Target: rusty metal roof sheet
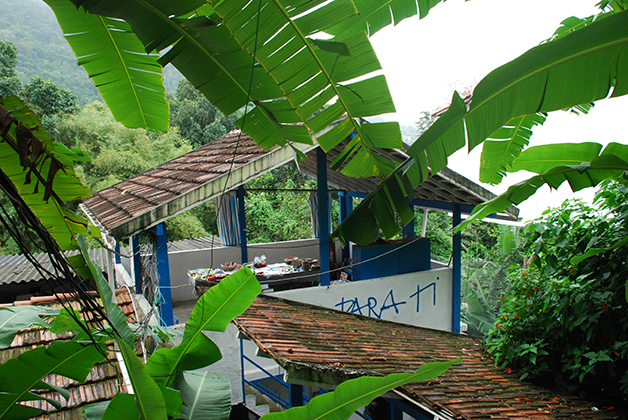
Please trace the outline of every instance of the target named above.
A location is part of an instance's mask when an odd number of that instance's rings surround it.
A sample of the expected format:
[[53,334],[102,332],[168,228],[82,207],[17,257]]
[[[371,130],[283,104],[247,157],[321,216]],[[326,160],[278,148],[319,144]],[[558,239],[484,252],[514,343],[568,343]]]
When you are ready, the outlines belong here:
[[[214,197],[226,190],[231,190],[279,166],[293,162],[296,154],[289,148],[276,146],[269,151],[257,146],[251,138],[237,129],[202,147],[101,191],[84,201],[82,207],[94,222],[116,238],[123,239],[158,224]],[[496,197],[491,192],[449,169],[445,168],[415,189],[415,198],[434,202],[460,204],[469,208]],[[338,172],[328,171],[328,184],[341,190],[369,193],[380,183],[378,178],[349,178]],[[309,157],[299,164],[299,170],[316,178],[316,146],[293,144]],[[377,150],[377,152],[396,162],[403,162],[408,156],[400,150]],[[346,145],[346,140],[327,154],[328,166],[334,161]],[[518,209],[512,205],[500,218],[517,221]]]
[[[44,397],[61,400],[62,408],[58,410],[44,400],[27,402],[24,404],[45,410],[49,410],[52,412],[35,418],[39,419],[83,419],[81,412],[85,405],[101,401],[111,400],[118,391],[124,390],[119,383],[120,373],[112,342],[108,343],[109,352],[106,360],[102,363],[95,365],[83,383],[79,383],[75,381],[59,375],[53,374],[47,376],[44,381],[66,389],[70,392],[70,399],[66,401],[55,392],[39,393]],[[0,349],[0,363],[16,357],[22,353],[36,347],[44,346],[58,340],[69,340],[73,337],[74,333],[65,333],[55,334],[48,330],[37,327],[31,327],[19,331],[8,348]],[[126,289],[116,290],[117,303],[127,317],[128,322],[137,322],[137,316],[135,312],[131,296]],[[44,305],[55,308],[61,308],[59,301],[53,296],[32,298],[28,301],[15,302],[20,305],[31,304]],[[76,310],[81,310],[77,302],[71,300],[67,302]]]
[[461,356],[463,361],[454,364],[449,371],[431,381],[409,384],[397,389],[417,405],[441,414],[445,418],[468,419],[482,418],[501,419],[521,419],[586,418],[597,419],[628,418],[627,414],[598,407],[600,411],[594,411],[593,406],[582,400],[555,389],[542,388],[525,381],[519,381],[518,376],[494,365],[483,350],[481,340],[469,336],[394,323],[283,300],[262,295],[235,322],[243,333],[253,340],[260,348],[286,370],[289,379],[303,383],[336,384],[353,377],[415,371],[424,363],[454,359]]

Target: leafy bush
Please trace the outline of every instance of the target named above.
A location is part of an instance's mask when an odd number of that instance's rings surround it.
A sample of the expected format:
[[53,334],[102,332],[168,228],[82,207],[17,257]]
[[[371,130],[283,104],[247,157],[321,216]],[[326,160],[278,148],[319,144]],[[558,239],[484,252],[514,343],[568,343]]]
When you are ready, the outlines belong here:
[[[627,236],[628,190],[624,185],[606,185],[596,199],[597,208],[592,208],[579,201],[566,201],[558,208],[549,210],[539,219],[528,225],[524,245],[533,256],[532,266],[509,273],[509,288],[503,296],[499,317],[487,338],[488,351],[497,363],[519,371],[522,375],[547,385],[560,385],[585,397],[596,398],[608,395],[628,401],[628,324],[626,294],[626,281],[628,274],[625,246],[612,248],[619,241]],[[571,259],[598,248],[598,253],[577,264]]]

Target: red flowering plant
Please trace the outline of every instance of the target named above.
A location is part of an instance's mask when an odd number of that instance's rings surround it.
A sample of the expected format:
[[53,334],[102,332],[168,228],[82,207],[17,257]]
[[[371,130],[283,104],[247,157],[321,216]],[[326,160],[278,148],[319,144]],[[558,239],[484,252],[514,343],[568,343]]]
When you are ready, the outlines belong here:
[[494,326],[486,337],[488,354],[498,364],[544,385],[562,386],[581,395],[594,399],[606,398],[628,400],[628,305],[626,297],[626,280],[628,276],[628,249],[620,243],[628,234],[628,189],[621,184],[606,185],[599,194],[595,209],[575,200],[567,201],[557,208],[546,211],[542,217],[527,225],[523,240],[533,260],[529,268],[510,271],[508,278],[508,288],[504,293],[501,308]]

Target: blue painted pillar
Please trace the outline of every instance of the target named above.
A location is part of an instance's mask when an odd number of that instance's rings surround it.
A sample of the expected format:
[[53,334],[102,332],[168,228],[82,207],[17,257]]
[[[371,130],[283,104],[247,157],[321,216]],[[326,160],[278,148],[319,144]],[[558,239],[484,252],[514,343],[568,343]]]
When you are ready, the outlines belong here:
[[115,262],[116,264],[120,264],[121,262],[120,249],[120,245],[118,241],[116,241],[115,250]]
[[289,395],[289,401],[290,407],[304,406],[303,391],[303,385],[290,384]]
[[[352,212],[353,208],[353,200],[351,196],[346,192],[339,192],[339,201],[340,205],[339,218],[340,223],[342,223],[348,215]],[[348,242],[345,247],[342,248],[342,259],[343,261],[350,258],[350,250]]]
[[[456,233],[453,238],[453,268],[452,303],[452,331],[460,334],[460,317],[461,295],[461,233]],[[453,215],[453,225],[454,229],[461,223],[461,212],[459,204],[454,204]]]
[[329,234],[330,220],[328,210],[328,206],[327,171],[326,153],[319,147],[317,150],[317,178],[318,192],[317,190],[318,206],[319,238],[321,285],[330,285],[330,251]]
[[170,285],[169,261],[168,257],[166,228],[164,223],[161,223],[154,228],[154,232],[156,237],[155,250],[157,257],[157,268],[159,276],[159,286],[162,299],[160,303],[160,314],[162,321],[166,326],[170,326],[174,325],[173,311],[172,306],[172,295]]
[[136,293],[141,295],[143,292],[142,283],[141,258],[140,253],[139,238],[137,234],[132,237],[132,252],[134,277]]
[[405,226],[404,225],[402,235],[403,233],[403,238],[411,238],[415,237],[415,219],[414,219],[408,223],[409,224]]
[[242,185],[238,187],[238,214],[240,229],[240,238],[241,256],[241,260],[242,264],[248,262],[248,250],[247,246],[246,223],[245,216],[244,193],[244,188]]

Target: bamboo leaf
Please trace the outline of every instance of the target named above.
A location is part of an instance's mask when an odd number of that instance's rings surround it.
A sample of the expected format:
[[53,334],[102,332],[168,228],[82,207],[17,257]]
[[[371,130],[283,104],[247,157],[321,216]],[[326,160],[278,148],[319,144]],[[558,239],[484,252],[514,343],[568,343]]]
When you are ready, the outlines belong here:
[[399,373],[391,374],[385,377],[362,377],[346,381],[339,385],[334,392],[325,393],[314,398],[304,407],[294,407],[281,413],[271,413],[264,416],[264,420],[284,419],[299,420],[347,419],[359,408],[367,405],[375,398],[390,390],[407,383],[431,380],[447,371],[452,364],[462,359],[459,358],[448,362],[436,362],[424,364],[414,373]]
[[144,128],[164,132],[168,130],[169,109],[163,84],[162,68],[158,63],[158,54],[145,54],[143,44],[139,41],[126,22],[87,13],[66,0],[44,0],[54,12],[68,42],[76,54],[79,64],[85,69],[114,115],[115,119],[130,128]]

